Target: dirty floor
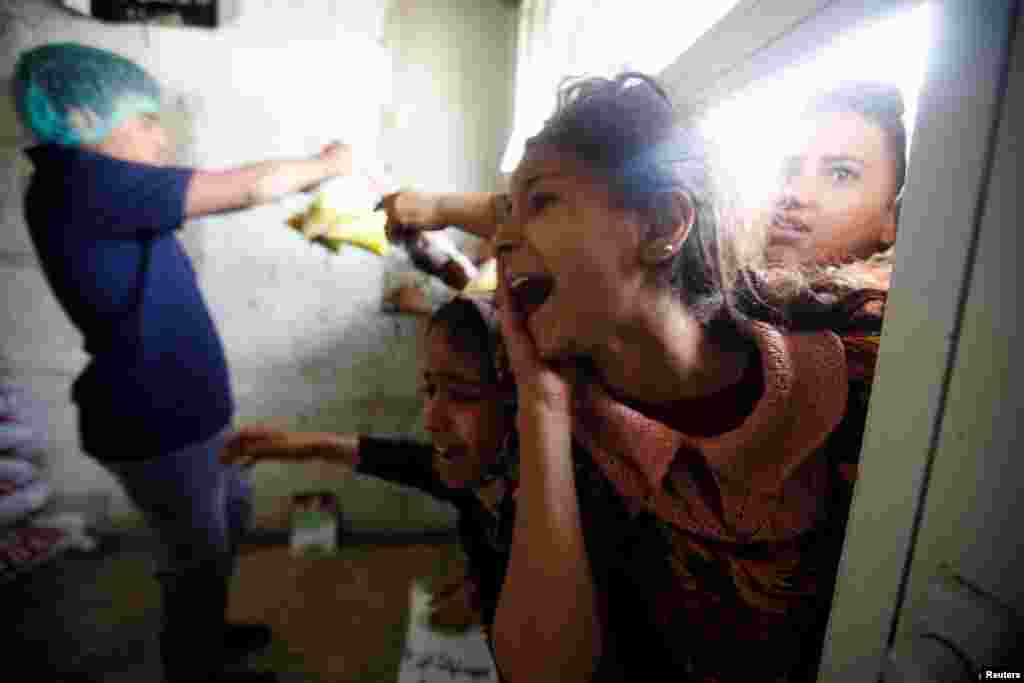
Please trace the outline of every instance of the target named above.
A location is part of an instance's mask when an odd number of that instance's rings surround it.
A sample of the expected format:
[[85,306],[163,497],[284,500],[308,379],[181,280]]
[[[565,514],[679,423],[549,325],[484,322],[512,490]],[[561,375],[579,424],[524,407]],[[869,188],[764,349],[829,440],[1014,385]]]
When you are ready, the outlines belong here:
[[[277,638],[267,651],[249,658],[251,668],[275,670],[283,683],[365,683],[395,680],[402,654],[408,616],[410,583],[416,581],[430,582],[458,560],[456,545],[449,540],[422,542],[350,541],[331,557],[292,557],[286,545],[263,542],[246,545],[242,552],[230,599],[229,618],[240,621],[261,621],[271,625]],[[159,591],[151,573],[151,549],[145,537],[106,537],[92,554],[70,551],[20,581],[0,587],[0,632],[5,672],[1,680],[45,681],[55,683],[140,683],[159,680],[156,638],[159,622]]]

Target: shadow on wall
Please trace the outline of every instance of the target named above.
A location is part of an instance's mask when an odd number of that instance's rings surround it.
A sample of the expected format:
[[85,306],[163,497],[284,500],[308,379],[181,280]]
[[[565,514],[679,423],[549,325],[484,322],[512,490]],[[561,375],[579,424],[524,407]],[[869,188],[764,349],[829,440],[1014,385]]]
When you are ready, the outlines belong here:
[[417,394],[420,344],[425,327],[423,319],[375,312],[369,320],[357,320],[302,357],[299,362],[299,372],[307,381],[335,386],[348,399],[327,400],[302,418],[314,425],[331,416],[347,417],[336,409],[347,403],[356,411],[348,413],[346,422],[356,431],[376,430],[409,435],[417,435],[420,409]]
[[[29,136],[18,120],[14,103],[14,99],[11,95],[12,89],[12,79],[8,77],[0,78],[0,147],[20,150],[29,144]],[[2,27],[0,29],[0,41],[5,40]],[[0,23],[4,20],[0,14]]]
[[344,325],[323,336],[319,342],[266,364],[232,369],[239,385],[238,412],[241,421],[269,420],[300,429],[365,432],[413,436],[421,435],[419,424],[420,403],[416,394],[422,321],[408,316],[361,311],[349,316]]

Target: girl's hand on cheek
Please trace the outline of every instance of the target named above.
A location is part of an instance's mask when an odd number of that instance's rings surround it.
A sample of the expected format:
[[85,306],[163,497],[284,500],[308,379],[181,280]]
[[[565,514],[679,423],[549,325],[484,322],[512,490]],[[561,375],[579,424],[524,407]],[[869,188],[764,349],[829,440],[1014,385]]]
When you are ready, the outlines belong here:
[[499,259],[499,273],[497,295],[497,305],[502,334],[512,372],[515,378],[519,400],[519,414],[536,409],[555,415],[570,416],[572,388],[566,377],[540,357],[523,316],[508,293],[504,271]]

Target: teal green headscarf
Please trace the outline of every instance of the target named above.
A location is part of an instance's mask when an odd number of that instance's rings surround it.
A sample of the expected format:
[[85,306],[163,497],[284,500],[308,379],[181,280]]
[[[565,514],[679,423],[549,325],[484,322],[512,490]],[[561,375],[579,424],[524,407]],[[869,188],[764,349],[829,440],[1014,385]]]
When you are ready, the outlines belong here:
[[31,49],[21,54],[15,67],[13,85],[15,104],[22,122],[40,142],[67,145],[96,144],[106,138],[115,127],[128,118],[142,114],[159,112],[160,106],[160,90],[155,80],[137,64],[112,52],[74,43],[55,43]]

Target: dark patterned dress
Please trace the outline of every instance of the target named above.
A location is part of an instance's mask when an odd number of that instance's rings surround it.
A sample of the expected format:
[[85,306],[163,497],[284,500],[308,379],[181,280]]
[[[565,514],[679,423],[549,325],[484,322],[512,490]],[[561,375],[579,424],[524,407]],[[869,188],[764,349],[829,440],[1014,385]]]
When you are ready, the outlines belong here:
[[[690,405],[682,420],[659,414],[657,421],[612,399],[613,412],[589,411],[595,422],[580,419],[576,435],[586,447],[576,449],[577,482],[588,550],[606,627],[605,649],[596,680],[632,680],[651,669],[672,671],[671,680],[725,683],[744,680],[798,682],[815,680],[832,597],[864,427],[878,343],[877,333],[833,336],[836,365],[809,379],[824,392],[838,380],[843,400],[838,407],[814,395],[814,386],[788,397],[799,410],[779,412],[780,423],[796,419],[773,430],[770,419],[749,434],[751,439],[736,446],[763,460],[737,470],[727,451],[710,447],[724,440],[713,433],[692,439],[693,433],[730,421],[720,402],[710,401],[711,413]],[[760,390],[757,377],[748,376],[722,400],[741,407]],[[758,451],[761,436],[766,443],[793,449],[775,461],[762,462],[773,450]],[[732,424],[756,422],[759,408],[750,416],[732,414]],[[820,424],[803,425],[815,406],[821,406]],[[797,438],[817,425],[817,440]],[[678,429],[690,429],[689,437],[679,437]],[[800,363],[816,363],[813,353]]]

